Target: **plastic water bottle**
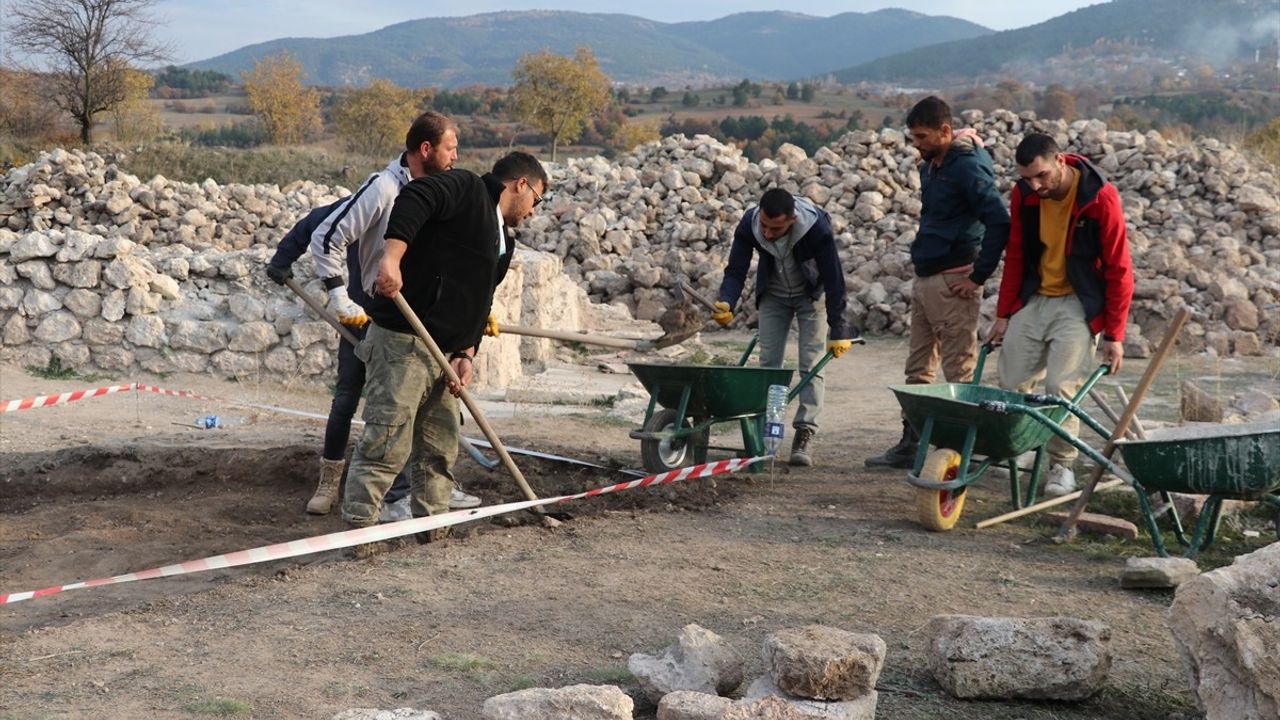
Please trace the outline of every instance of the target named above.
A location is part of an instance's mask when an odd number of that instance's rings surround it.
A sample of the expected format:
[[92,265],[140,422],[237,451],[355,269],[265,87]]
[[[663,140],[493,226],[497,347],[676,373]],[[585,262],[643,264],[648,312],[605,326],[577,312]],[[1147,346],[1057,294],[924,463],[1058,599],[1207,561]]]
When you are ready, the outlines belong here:
[[237,425],[241,422],[240,418],[227,417],[211,414],[195,418],[194,424],[197,428],[204,429],[224,429],[232,426]]
[[768,389],[765,417],[764,436],[764,442],[766,450],[769,455],[775,455],[782,443],[784,436],[785,421],[788,387],[784,385],[771,385]]

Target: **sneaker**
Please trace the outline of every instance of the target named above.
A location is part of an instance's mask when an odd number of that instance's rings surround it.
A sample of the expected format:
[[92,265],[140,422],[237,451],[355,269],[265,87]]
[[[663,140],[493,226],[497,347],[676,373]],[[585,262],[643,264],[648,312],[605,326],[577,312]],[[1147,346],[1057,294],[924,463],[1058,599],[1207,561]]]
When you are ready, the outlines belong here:
[[807,467],[813,464],[810,454],[810,446],[814,437],[815,433],[813,429],[808,427],[802,427],[797,429],[794,437],[789,460],[789,465]]
[[479,497],[463,492],[455,482],[451,490],[449,505],[449,509],[468,509],[477,507],[481,505],[482,501]]
[[412,517],[411,501],[410,496],[406,496],[392,503],[384,504],[380,512],[379,520],[383,523],[387,523],[396,522],[409,519]]
[[1048,479],[1044,487],[1044,494],[1049,497],[1060,497],[1075,491],[1077,487],[1073,470],[1063,465],[1054,464],[1050,467]]

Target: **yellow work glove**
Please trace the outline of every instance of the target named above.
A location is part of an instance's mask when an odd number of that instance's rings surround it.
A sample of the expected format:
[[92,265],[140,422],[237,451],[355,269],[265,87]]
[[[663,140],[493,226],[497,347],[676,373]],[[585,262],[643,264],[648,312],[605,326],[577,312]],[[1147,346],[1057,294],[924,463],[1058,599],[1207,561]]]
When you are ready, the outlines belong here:
[[361,307],[349,298],[345,287],[339,286],[329,290],[329,307],[337,316],[341,324],[357,327],[365,327],[371,320]]
[[717,301],[714,305],[714,309],[711,315],[713,320],[723,327],[727,327],[732,322],[733,316],[732,310],[727,302],[721,301]]
[[483,334],[490,337],[498,337],[500,333],[497,319],[491,312],[487,318]]
[[829,340],[826,346],[827,350],[831,352],[834,358],[839,358],[852,347],[852,340],[848,339],[838,339],[834,340]]

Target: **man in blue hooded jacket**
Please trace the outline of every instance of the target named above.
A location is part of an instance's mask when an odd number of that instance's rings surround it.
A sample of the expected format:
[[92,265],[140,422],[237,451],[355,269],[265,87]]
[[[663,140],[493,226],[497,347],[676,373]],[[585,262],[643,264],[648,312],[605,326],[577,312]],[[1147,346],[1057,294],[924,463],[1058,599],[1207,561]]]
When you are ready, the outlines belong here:
[[[758,206],[747,211],[736,228],[713,319],[725,327],[733,320],[732,309],[741,296],[753,253],[760,253],[755,288],[759,319],[760,366],[781,367],[792,320],[798,323],[799,373],[807,373],[822,356],[824,337],[827,347],[837,359],[849,349],[856,334],[845,318],[846,301],[845,280],[827,213],[809,201],[778,188],[765,191]],[[799,394],[800,404],[792,424],[795,430],[789,461],[791,465],[811,466],[811,447],[825,391],[821,372]],[[825,317],[818,304],[825,294]]]
[[[933,383],[940,363],[947,383],[966,383],[972,380],[977,358],[977,326],[984,282],[994,273],[1009,237],[1010,215],[996,187],[992,159],[971,131],[954,132],[951,110],[944,100],[931,96],[919,101],[908,114],[907,124],[913,143],[921,155],[920,175],[922,202],[920,225],[910,248],[915,274],[912,290],[909,350],[905,371],[907,384]],[[869,467],[911,468],[919,442],[915,431],[904,419],[901,439],[893,448],[864,462]]]

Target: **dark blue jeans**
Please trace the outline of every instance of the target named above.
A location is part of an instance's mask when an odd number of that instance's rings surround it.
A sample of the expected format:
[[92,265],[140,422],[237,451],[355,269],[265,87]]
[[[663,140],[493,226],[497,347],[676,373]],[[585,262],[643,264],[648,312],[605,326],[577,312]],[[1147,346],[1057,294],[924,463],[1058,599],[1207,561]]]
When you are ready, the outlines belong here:
[[[365,365],[355,354],[353,345],[342,339],[338,351],[336,388],[326,426],[323,457],[332,460],[344,460],[349,439],[351,422],[360,400],[365,382]],[[407,465],[398,475],[383,501],[386,505],[393,503],[408,495],[410,485]],[[364,337],[366,328],[346,327],[361,341]]]

